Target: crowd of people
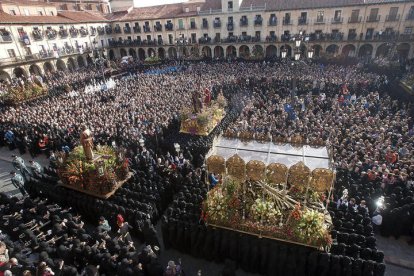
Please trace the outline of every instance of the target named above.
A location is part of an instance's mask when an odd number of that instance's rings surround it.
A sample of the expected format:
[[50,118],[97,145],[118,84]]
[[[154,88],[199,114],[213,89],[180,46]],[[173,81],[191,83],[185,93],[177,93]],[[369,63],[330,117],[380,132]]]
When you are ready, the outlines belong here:
[[[281,274],[284,268],[299,275],[305,267],[316,275],[333,275],[342,270],[355,274],[384,275],[383,255],[376,247],[373,231],[396,236],[412,233],[412,219],[406,217],[406,211],[412,209],[414,188],[413,135],[412,107],[410,103],[396,101],[388,91],[390,80],[384,75],[366,72],[363,67],[281,62],[272,63],[221,62],[188,64],[180,69],[159,74],[136,72],[116,81],[116,86],[110,90],[85,93],[84,88],[100,75],[94,70],[52,75],[44,79],[53,87],[68,85],[74,93],[57,93],[42,99],[15,106],[3,106],[0,111],[0,129],[4,137],[0,145],[19,150],[21,154],[28,152],[34,157],[43,153],[51,157],[52,167],[44,169],[32,162],[28,168],[15,156],[16,171],[12,178],[22,192],[31,196],[22,201],[3,197],[4,215],[13,217],[26,202],[31,202],[30,209],[42,204],[37,198],[47,198],[61,210],[72,207],[89,223],[103,222],[98,227],[107,234],[118,228],[149,245],[154,253],[136,250],[129,238],[124,247],[114,245],[111,234],[102,238],[79,227],[80,221],[73,221],[73,214],[68,227],[59,232],[59,236],[67,232],[72,241],[55,241],[55,251],[40,246],[38,232],[25,234],[31,243],[22,246],[40,254],[36,266],[44,265],[65,275],[75,275],[91,265],[105,275],[129,275],[143,269],[142,275],[161,275],[166,272],[159,265],[157,248],[174,248],[191,255],[221,262],[225,259],[231,260],[222,275],[234,275],[234,262],[241,265],[244,270],[271,275]],[[265,139],[276,142],[291,142],[298,137],[301,144],[325,145],[330,149],[338,175],[332,202],[328,207],[335,225],[332,234],[335,241],[331,254],[314,255],[309,251],[277,244],[265,245],[256,241],[233,236],[225,231],[214,230],[199,219],[201,204],[207,194],[206,173],[203,167],[204,156],[211,146],[214,137],[222,133],[230,137],[239,137],[248,132],[250,139]],[[57,176],[53,162],[53,151],[70,151],[78,142],[80,127],[88,124],[94,135],[95,143],[125,147],[133,173],[133,179],[106,202],[56,187]],[[195,137],[178,133],[180,110],[191,105],[193,93],[209,88],[214,96],[221,92],[228,99],[227,113],[220,124],[207,137]],[[21,262],[26,255],[14,250],[17,241],[11,230],[17,227],[21,235],[33,225],[18,228],[33,220],[21,219],[10,231],[8,263]],[[51,215],[51,225],[61,224],[67,217]],[[154,226],[161,218],[162,243]],[[116,223],[117,216],[129,222],[130,229]],[[179,276],[180,271],[172,261],[167,268]],[[401,227],[391,227],[402,216],[405,222]],[[281,260],[291,253],[295,258],[284,264]],[[59,255],[60,247],[65,247],[71,254]],[[36,209],[34,213],[41,218],[45,208]],[[182,149],[176,153],[172,143],[179,143]],[[384,204],[379,206],[376,200],[384,195]],[[345,188],[350,192],[345,196],[341,195]],[[49,236],[55,237],[54,226]],[[143,253],[145,261],[138,258]]]

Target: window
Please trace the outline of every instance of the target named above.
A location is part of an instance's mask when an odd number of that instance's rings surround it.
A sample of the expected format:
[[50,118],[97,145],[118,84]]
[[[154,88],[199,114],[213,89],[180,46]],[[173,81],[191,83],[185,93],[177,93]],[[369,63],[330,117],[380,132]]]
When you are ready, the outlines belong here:
[[16,55],[14,49],[8,49],[7,51],[10,58],[12,58],[16,57]]
[[168,37],[169,44],[173,44],[173,35],[171,34],[169,34]]
[[258,38],[260,38],[261,34],[261,31],[256,31],[255,33],[255,37]]
[[284,20],[283,18],[283,23],[284,25],[288,25],[292,23],[290,23],[291,17],[290,13],[285,13]]
[[307,16],[307,12],[301,12],[301,16],[300,17],[306,20]]
[[30,13],[29,9],[25,8],[24,11],[25,15],[28,16],[30,15]]
[[271,14],[270,16],[269,25],[274,26],[275,26],[277,21],[276,16],[275,14]]
[[104,40],[101,40],[101,47],[104,47]]
[[324,21],[324,11],[318,11],[317,14],[317,22],[319,22],[319,23]]
[[340,10],[335,10],[334,17],[335,21],[337,21],[341,19],[342,11]]
[[229,17],[228,18],[228,23],[232,24],[233,22],[233,17],[231,16]]
[[9,13],[12,15],[16,15],[16,11],[14,9],[10,9],[12,10],[9,10]]
[[352,10],[351,17],[352,21],[354,22],[358,20],[359,14],[359,10]]
[[372,28],[368,28],[366,32],[366,34],[365,39],[368,40],[372,39],[374,33],[374,29]]
[[247,32],[242,32],[242,36],[247,36]]
[[398,12],[398,9],[400,8],[396,7],[391,7],[390,10],[389,15],[391,16],[395,16],[393,17],[397,16]]
[[54,12],[52,11],[50,11],[50,15],[53,16],[54,16]]
[[24,48],[26,55],[32,55],[32,51],[31,51],[30,47],[24,47]]
[[405,35],[411,35],[412,33],[412,31],[413,27],[405,27],[404,32]]
[[391,7],[388,16],[387,14],[387,19],[385,20],[390,21],[397,21],[399,19],[398,16],[398,9],[400,8],[396,7]]
[[186,14],[187,13],[189,12],[189,8],[187,6],[185,9]]
[[377,8],[371,8],[370,13],[368,20],[371,21],[377,21],[378,13],[379,9]]
[[184,29],[184,24],[183,19],[179,19],[178,22],[178,28],[180,29]]
[[191,36],[191,41],[192,43],[196,43],[197,39],[196,41],[196,33],[192,33]]
[[151,41],[151,35],[147,35],[147,41]]
[[233,1],[228,1],[228,9],[230,12],[233,8]]

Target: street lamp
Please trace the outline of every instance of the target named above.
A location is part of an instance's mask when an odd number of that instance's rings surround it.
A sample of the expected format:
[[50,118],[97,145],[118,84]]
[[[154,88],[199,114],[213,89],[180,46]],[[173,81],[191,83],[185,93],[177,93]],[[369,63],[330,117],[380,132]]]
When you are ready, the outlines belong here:
[[314,51],[312,47],[310,50],[308,50],[307,54],[309,59],[312,59],[314,54]]
[[142,148],[143,147],[145,142],[143,138],[140,138],[139,140],[139,144]]
[[295,44],[296,48],[299,48],[301,44],[301,42],[302,42],[300,38],[296,38],[295,40]]
[[177,153],[177,156],[180,151],[180,145],[178,143],[174,143],[174,147]]
[[287,49],[285,48],[283,48],[281,52],[281,55],[283,59],[286,58],[287,54]]
[[301,53],[298,51],[296,53],[295,51],[294,57],[295,61],[298,61],[300,58]]

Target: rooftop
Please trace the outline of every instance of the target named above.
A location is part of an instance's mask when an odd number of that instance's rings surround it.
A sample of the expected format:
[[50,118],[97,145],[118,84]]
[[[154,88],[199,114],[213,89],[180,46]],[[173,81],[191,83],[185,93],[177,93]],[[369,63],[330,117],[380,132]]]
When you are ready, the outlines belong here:
[[77,12],[69,11],[63,11],[59,12],[57,16],[18,16],[10,15],[1,11],[0,12],[0,23],[23,24],[55,24],[64,23],[68,24],[73,23],[73,24],[77,23],[90,22],[101,22],[108,21],[103,16],[98,13],[94,13],[83,11],[75,11]]
[[[193,1],[189,2],[171,4],[161,5],[147,7],[133,8],[130,12],[122,11],[116,12],[107,16],[106,19],[113,21],[135,21],[140,20],[161,19],[165,19],[179,17],[193,16],[197,15],[197,7],[201,7],[204,1]],[[188,7],[188,12],[184,11]]]

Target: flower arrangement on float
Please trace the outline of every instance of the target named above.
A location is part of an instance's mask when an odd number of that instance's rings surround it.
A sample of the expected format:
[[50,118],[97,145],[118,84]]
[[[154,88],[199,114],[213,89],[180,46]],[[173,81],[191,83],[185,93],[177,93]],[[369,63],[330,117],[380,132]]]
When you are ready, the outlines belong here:
[[58,174],[63,184],[67,187],[90,192],[97,195],[104,195],[112,191],[116,186],[118,182],[126,180],[129,175],[128,163],[123,155],[121,151],[116,151],[112,147],[106,146],[97,146],[93,153],[99,157],[91,162],[87,160],[83,150],[81,146],[76,147],[68,154],[61,152],[56,153],[58,169]]
[[[274,196],[266,195],[266,192],[256,190],[256,197],[250,199],[244,185],[247,184],[228,177],[223,180],[223,183],[218,185],[209,191],[203,206],[203,213],[207,224],[229,228],[238,231],[246,232],[264,237],[278,239],[302,244],[319,248],[329,248],[332,243],[332,239],[330,235],[330,223],[327,223],[327,217],[330,213],[324,212],[320,203],[321,198],[319,194],[309,189],[307,198],[310,206],[308,207],[300,203],[303,199],[297,194],[290,194],[289,191],[283,191]],[[313,208],[319,204],[320,208]]]

